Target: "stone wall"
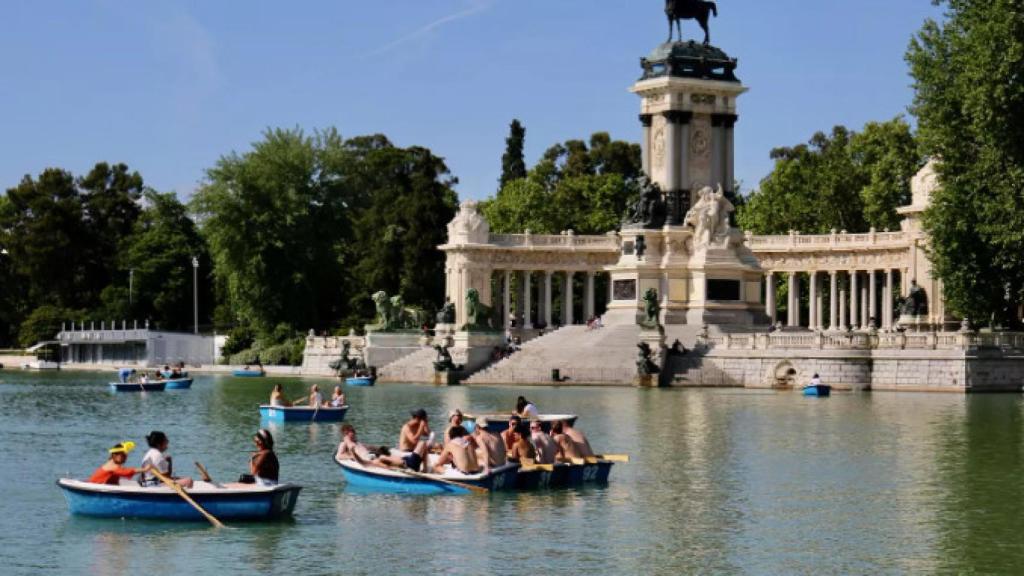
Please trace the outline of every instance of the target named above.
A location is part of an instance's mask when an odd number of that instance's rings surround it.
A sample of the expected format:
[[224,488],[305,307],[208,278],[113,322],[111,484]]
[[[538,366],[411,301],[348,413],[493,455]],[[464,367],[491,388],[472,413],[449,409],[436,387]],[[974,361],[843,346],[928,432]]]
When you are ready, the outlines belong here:
[[334,361],[340,359],[344,340],[350,343],[349,358],[361,358],[365,344],[365,339],[357,336],[341,337],[325,337],[309,336],[306,340],[306,345],[303,356],[302,374],[312,376],[333,376],[336,372],[328,365]]

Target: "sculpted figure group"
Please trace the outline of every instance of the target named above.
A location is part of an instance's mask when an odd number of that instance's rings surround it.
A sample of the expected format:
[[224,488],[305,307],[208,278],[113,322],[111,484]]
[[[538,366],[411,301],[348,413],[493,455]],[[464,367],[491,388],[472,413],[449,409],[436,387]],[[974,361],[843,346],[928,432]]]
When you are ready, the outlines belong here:
[[735,211],[734,205],[729,201],[720,184],[716,190],[707,186],[698,191],[698,200],[695,204],[687,213],[684,219],[684,225],[694,227],[694,246],[708,246],[715,241],[727,238],[730,227],[730,214]]

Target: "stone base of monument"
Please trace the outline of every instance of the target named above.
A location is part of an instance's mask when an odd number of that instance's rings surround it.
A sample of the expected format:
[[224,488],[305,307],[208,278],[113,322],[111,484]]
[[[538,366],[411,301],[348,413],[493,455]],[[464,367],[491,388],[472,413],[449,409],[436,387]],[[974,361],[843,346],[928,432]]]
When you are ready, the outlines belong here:
[[408,331],[382,332],[368,332],[365,338],[366,343],[363,353],[367,366],[382,367],[405,357],[422,349],[421,339],[422,333],[418,331],[410,330]]
[[[665,365],[666,347],[666,337],[664,328],[660,326],[656,329],[643,328],[640,333],[638,343],[646,343],[650,348],[652,352],[651,361],[660,368],[664,369]],[[658,387],[660,379],[658,374],[654,375],[638,375],[635,382],[635,386],[646,387]]]
[[436,386],[456,386],[460,384],[460,372],[454,371],[442,371],[444,372],[434,371],[433,384]]
[[494,354],[494,348],[502,348],[505,343],[504,334],[497,332],[458,331],[454,337],[454,345],[450,350],[454,363],[463,367],[463,372],[468,375],[484,367],[492,361]]
[[635,387],[648,388],[653,388],[658,386],[658,375],[638,375],[634,382]]

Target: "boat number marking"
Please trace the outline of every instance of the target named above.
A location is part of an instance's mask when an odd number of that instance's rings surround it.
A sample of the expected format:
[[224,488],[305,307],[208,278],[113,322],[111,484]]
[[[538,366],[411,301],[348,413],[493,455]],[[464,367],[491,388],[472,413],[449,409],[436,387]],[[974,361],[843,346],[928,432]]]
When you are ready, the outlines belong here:
[[595,481],[597,477],[598,468],[595,464],[595,466],[584,466],[584,481],[588,482]]

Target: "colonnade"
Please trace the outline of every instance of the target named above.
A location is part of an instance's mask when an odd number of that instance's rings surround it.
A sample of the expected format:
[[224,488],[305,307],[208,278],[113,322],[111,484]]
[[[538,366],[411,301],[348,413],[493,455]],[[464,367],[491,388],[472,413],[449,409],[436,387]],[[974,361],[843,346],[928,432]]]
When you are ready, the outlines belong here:
[[[894,311],[895,297],[898,280],[900,293],[905,295],[907,272],[899,269],[844,270],[797,272],[766,272],[765,309],[773,324],[783,321],[789,328],[806,327],[812,330],[825,331],[867,330],[873,327],[886,331],[893,330],[898,319]],[[785,319],[779,318],[777,297],[778,277],[787,276],[787,315]],[[804,277],[806,277],[808,301],[806,323],[802,315],[802,300]],[[824,309],[826,298],[828,302],[828,310]]]
[[[511,270],[500,270],[495,273],[497,282],[495,304],[500,310],[506,331],[512,328],[512,317],[516,319],[517,328],[532,329],[540,326],[551,327],[554,319],[552,314],[556,300],[554,289],[557,283],[562,312],[560,325],[583,324],[596,315],[597,309],[595,282],[598,272],[554,271],[547,270],[535,271]],[[577,319],[575,315],[575,278],[577,274],[583,275],[582,290],[582,316]],[[513,290],[516,297],[513,303]]]

